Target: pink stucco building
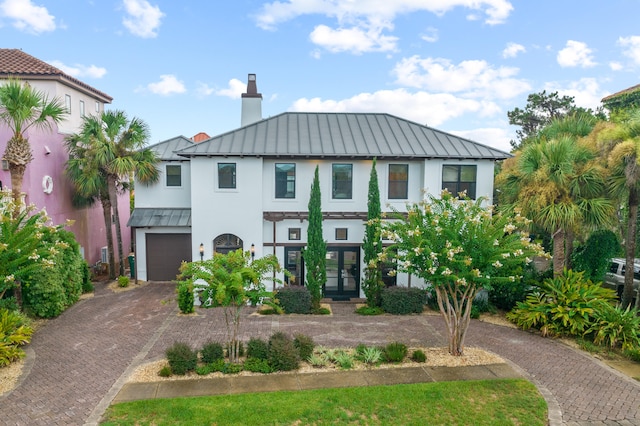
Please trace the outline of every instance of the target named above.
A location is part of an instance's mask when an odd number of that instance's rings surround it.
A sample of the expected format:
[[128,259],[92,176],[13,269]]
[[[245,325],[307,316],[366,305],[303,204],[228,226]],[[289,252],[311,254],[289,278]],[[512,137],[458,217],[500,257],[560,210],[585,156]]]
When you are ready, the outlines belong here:
[[[105,105],[113,101],[110,96],[90,86],[54,67],[17,49],[0,49],[0,85],[8,78],[18,78],[29,83],[33,87],[47,94],[50,98],[56,97],[66,104],[69,113],[64,122],[48,131],[30,129],[27,134],[33,153],[33,160],[27,167],[22,188],[26,202],[34,204],[40,209],[45,207],[54,224],[63,224],[69,219],[75,223],[67,229],[74,233],[86,259],[91,265],[101,260],[103,249],[106,245],[106,234],[102,208],[99,202],[88,208],[75,208],[72,204],[72,186],[64,172],[68,154],[64,145],[64,138],[80,129],[83,115],[102,114]],[[131,235],[126,225],[130,215],[129,194],[120,195],[118,203],[123,236],[123,244],[125,257],[130,250]],[[11,182],[7,164],[4,160],[0,169],[0,188],[10,188]],[[11,133],[4,124],[0,124],[0,157],[4,152]]]

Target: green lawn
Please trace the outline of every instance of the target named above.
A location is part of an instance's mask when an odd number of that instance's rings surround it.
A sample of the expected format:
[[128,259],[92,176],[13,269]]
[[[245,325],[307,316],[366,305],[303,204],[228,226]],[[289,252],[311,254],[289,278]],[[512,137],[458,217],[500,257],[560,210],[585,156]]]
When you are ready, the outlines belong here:
[[108,408],[104,425],[350,425],[529,425],[546,425],[547,413],[546,403],[533,385],[525,380],[501,380],[427,383],[405,385],[326,389],[309,391],[261,393],[205,397],[149,400],[118,404]]

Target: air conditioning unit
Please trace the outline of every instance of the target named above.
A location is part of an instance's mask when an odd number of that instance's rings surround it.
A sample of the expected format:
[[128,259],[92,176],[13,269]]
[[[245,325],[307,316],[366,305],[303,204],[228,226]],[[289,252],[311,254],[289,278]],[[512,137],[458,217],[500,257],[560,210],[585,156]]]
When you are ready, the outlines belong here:
[[107,262],[108,264],[108,248],[109,247],[105,246],[101,248],[101,262],[106,264]]

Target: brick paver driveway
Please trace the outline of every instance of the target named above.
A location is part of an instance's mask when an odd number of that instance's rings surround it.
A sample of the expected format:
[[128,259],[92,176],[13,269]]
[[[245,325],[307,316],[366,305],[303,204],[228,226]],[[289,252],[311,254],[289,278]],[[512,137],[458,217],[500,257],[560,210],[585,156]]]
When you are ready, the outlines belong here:
[[[178,340],[186,341],[196,348],[210,339],[221,339],[225,333],[224,320],[219,310],[201,310],[197,316],[179,316],[175,302],[174,285],[167,283],[154,283],[128,292],[112,293],[102,285],[97,286],[95,297],[80,302],[38,331],[29,346],[30,356],[24,379],[14,391],[0,398],[0,423],[11,425],[71,425],[96,424],[132,370],[141,363],[162,357],[166,347]],[[620,374],[601,363],[562,344],[530,333],[504,327],[473,321],[467,344],[484,348],[500,355],[517,366],[541,391],[549,403],[551,424],[582,425],[640,425],[640,384]],[[398,340],[410,345],[441,346],[446,344],[441,317],[432,315],[363,317],[353,314],[353,305],[334,304],[332,317],[302,316],[247,316],[244,320],[245,339],[254,336],[268,337],[273,331],[302,332],[313,336],[317,343],[329,346],[353,346],[359,343],[380,344]]]

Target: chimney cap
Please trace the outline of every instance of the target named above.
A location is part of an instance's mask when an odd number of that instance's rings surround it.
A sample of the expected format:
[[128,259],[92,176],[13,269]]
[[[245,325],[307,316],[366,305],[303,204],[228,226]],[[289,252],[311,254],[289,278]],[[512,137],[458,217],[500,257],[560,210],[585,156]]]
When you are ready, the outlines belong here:
[[248,76],[248,80],[246,93],[244,93],[240,96],[243,98],[258,98],[262,99],[262,94],[257,92],[256,76],[257,75],[253,73],[249,73]]

